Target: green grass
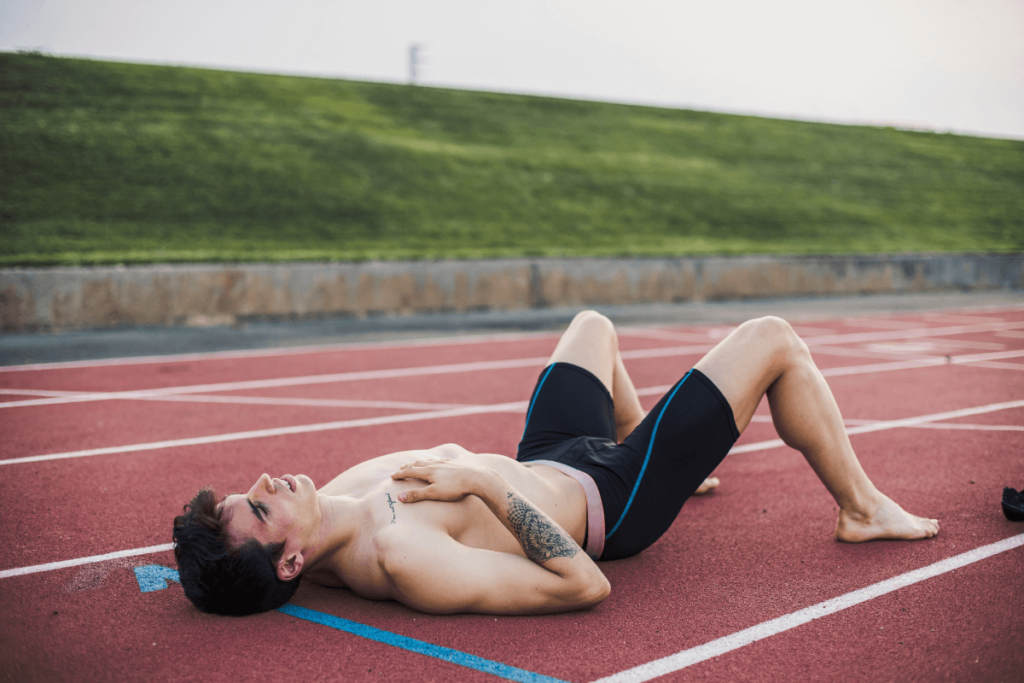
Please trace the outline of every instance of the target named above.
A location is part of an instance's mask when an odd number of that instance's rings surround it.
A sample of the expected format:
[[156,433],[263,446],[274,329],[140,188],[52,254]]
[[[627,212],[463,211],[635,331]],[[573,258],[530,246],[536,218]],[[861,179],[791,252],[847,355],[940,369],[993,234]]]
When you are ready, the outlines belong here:
[[662,255],[924,251],[1007,251],[1024,249],[1024,142],[432,88],[67,59],[0,52],[0,265],[24,265],[214,261],[413,259],[559,255]]

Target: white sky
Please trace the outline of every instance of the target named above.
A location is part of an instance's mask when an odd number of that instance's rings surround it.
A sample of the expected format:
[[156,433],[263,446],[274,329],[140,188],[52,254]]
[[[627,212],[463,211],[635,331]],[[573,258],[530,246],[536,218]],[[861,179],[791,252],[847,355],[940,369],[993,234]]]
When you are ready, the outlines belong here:
[[60,55],[400,82],[408,79],[408,47],[413,42],[424,44],[420,82],[426,85],[530,93],[817,120],[891,125],[1024,139],[1024,0],[675,0],[519,0],[510,3],[491,0],[177,0],[0,0],[0,50],[37,49]]

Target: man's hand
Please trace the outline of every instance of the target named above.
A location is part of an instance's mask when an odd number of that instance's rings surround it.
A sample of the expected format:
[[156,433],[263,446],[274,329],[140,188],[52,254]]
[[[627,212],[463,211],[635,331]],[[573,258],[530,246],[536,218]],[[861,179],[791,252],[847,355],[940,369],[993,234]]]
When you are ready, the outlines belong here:
[[408,503],[424,500],[433,500],[449,502],[459,501],[468,495],[478,494],[486,483],[493,483],[494,477],[500,476],[494,471],[487,468],[464,464],[453,460],[434,459],[417,461],[403,466],[391,475],[393,480],[416,479],[426,481],[428,486],[421,488],[407,490],[399,494],[399,500]]

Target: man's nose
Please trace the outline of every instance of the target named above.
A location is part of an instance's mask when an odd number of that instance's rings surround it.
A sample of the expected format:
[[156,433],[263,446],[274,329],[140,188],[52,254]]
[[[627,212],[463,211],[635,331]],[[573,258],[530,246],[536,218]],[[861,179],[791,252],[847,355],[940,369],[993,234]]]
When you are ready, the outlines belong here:
[[276,489],[271,478],[265,473],[263,473],[257,482],[255,487],[256,489],[265,491],[269,493],[276,493]]

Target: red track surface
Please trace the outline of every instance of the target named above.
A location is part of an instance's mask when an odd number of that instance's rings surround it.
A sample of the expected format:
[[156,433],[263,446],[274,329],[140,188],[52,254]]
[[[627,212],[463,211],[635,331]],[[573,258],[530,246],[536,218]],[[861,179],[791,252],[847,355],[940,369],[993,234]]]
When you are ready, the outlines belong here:
[[[998,507],[1002,486],[1024,487],[1024,406],[851,436],[861,462],[880,488],[911,511],[939,518],[943,529],[934,541],[849,546],[832,541],[835,505],[798,453],[782,446],[737,453],[719,467],[720,491],[689,501],[666,537],[638,557],[602,565],[614,588],[608,601],[588,612],[532,618],[434,617],[305,583],[292,603],[558,679],[592,682],[1024,532],[1024,525],[1005,521]],[[295,405],[297,399],[479,405],[526,401],[543,362],[468,372],[439,368],[429,374],[274,386],[218,387],[174,393],[172,388],[395,369],[547,357],[557,337],[553,335],[500,340],[356,347],[294,354],[0,372],[0,460],[427,411],[432,407]],[[194,610],[173,581],[168,589],[142,594],[132,567],[157,564],[174,568],[173,555],[165,551],[0,578],[0,678],[11,680],[156,680],[276,677],[300,680],[496,680],[493,676],[275,612],[243,619],[208,616]],[[522,428],[523,410],[413,421],[5,464],[7,491],[0,502],[1,571],[168,543],[172,518],[201,485],[212,484],[223,492],[247,489],[260,473],[306,472],[318,483],[375,454],[453,441],[480,452],[513,453]],[[1023,680],[1024,665],[1024,547],[1016,547],[689,666],[658,680]],[[1017,308],[931,315],[823,321],[797,326],[810,340],[818,365],[827,370],[951,356],[947,364],[829,376],[830,385],[851,426],[1024,400],[1024,312]],[[672,384],[724,330],[708,327],[623,331],[620,342],[638,389]],[[67,392],[164,391],[164,395],[70,402],[57,396],[5,393],[1,391]],[[778,438],[768,421],[754,421],[738,443],[743,447]],[[283,399],[286,405],[196,401],[203,397]],[[857,333],[883,333],[891,338],[842,338]],[[920,328],[939,328],[942,335],[921,337]],[[649,409],[659,396],[642,398]]]

